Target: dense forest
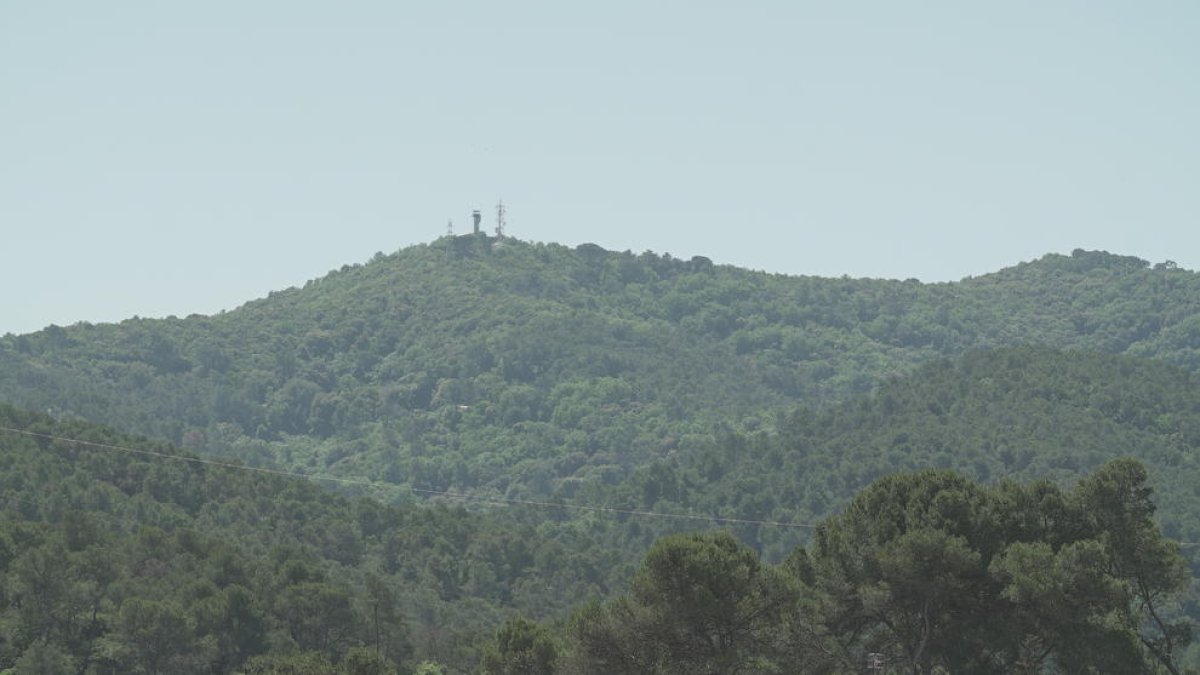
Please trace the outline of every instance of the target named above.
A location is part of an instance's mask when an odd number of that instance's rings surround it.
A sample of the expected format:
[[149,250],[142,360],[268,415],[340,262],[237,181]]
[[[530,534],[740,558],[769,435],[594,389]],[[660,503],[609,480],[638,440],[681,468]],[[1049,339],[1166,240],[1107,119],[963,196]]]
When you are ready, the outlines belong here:
[[[555,633],[512,622],[504,627],[484,661],[484,672],[655,673],[854,673],[873,662],[891,672],[924,673],[1104,672],[1113,673],[1179,672],[1176,657],[1190,637],[1190,624],[1174,596],[1187,587],[1189,576],[1174,544],[1162,538],[1150,517],[1154,510],[1140,463],[1117,459],[1085,477],[1068,493],[1044,481],[1024,485],[1006,481],[988,489],[947,470],[894,474],[873,483],[854,498],[843,513],[821,523],[810,546],[797,549],[780,567],[766,565],[728,534],[678,535],[662,539],[649,551],[627,594],[580,609],[567,623],[555,651]],[[519,628],[534,638],[512,639]]]
[[0,402],[0,527],[0,667],[22,672],[563,672],[856,672],[874,657],[896,672],[1177,672],[1200,661],[1188,635],[1200,612],[1193,575],[1200,573],[1200,276],[1173,266],[1099,252],[1054,255],[958,283],[789,277],[670,257],[466,235],[383,255],[218,315],[61,327],[0,338]]
[[748,429],[771,425],[778,413],[836,403],[934,359],[1006,345],[1033,344],[1152,357],[1189,368],[1200,366],[1200,275],[1170,266],[1102,253],[1054,255],[998,273],[952,284],[778,276],[661,255],[610,252],[590,244],[571,248],[467,235],[404,249],[216,316],[46,328],[38,333],[0,338],[0,399],[21,407],[80,417],[167,440],[204,454],[314,473],[367,477],[422,488],[457,488],[507,496],[540,497],[620,480],[651,459],[691,450],[718,426]]
[[[1130,673],[1177,669],[1189,641],[1196,596],[1186,593],[1191,577],[1176,544],[1159,534],[1144,467],[1133,459],[1109,461],[1065,492],[1050,481],[983,486],[954,472],[933,470],[889,475],[858,493],[841,514],[820,522],[808,547],[796,547],[780,565],[772,565],[728,533],[678,534],[659,539],[634,573],[627,592],[602,594],[548,625],[521,616],[518,598],[493,598],[486,584],[505,584],[512,590],[571,579],[570,598],[586,597],[585,577],[602,563],[602,551],[540,537],[520,522],[523,513],[477,514],[431,507],[388,507],[370,499],[339,496],[305,480],[203,461],[160,442],[134,439],[95,425],[0,408],[0,503],[5,513],[0,525],[0,662],[16,673],[370,673],[470,671],[477,661],[483,673],[617,673],[852,672],[873,657],[910,672],[1039,672],[1044,667]],[[468,629],[497,623],[488,600],[510,608],[495,637]]]
[[[1200,376],[1170,364],[1107,354],[1022,347],[969,353],[961,358],[928,363],[911,375],[885,382],[874,392],[816,412],[802,410],[780,418],[769,432],[719,434],[713,445],[691,455],[659,461],[638,470],[614,492],[639,507],[672,510],[695,508],[716,514],[768,520],[813,520],[841,510],[852,495],[873,481],[894,472],[947,467],[979,481],[1048,479],[1067,485],[1111,459],[1133,455],[1148,465],[1161,507],[1160,521],[1169,537],[1200,542],[1200,455]],[[799,533],[741,526],[738,534],[777,561],[803,539]]]
[[[582,538],[540,536],[534,525],[541,514],[509,510],[483,514],[434,505],[391,507],[372,499],[342,496],[301,479],[212,464],[162,442],[128,437],[103,427],[0,407],[0,528],[0,561],[4,582],[0,603],[0,668],[23,660],[50,659],[96,673],[225,672],[249,662],[270,673],[271,656],[340,663],[348,658],[390,667],[412,665],[417,654],[466,672],[477,663],[479,647],[505,617],[519,611],[535,617],[564,612],[578,598],[606,595],[609,567],[620,567],[612,555]],[[63,667],[20,672],[66,672]]]

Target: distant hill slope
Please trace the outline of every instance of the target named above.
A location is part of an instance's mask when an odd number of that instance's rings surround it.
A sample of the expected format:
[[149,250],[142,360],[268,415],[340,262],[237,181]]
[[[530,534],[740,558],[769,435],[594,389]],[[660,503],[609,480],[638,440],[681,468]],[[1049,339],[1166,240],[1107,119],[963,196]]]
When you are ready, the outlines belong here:
[[[1200,541],[1200,375],[1166,363],[1117,355],[1025,347],[971,353],[958,359],[927,364],[912,374],[884,383],[878,391],[818,412],[800,412],[779,423],[778,433],[728,434],[707,450],[640,469],[622,490],[627,504],[665,510],[687,506],[700,511],[756,519],[811,522],[831,512],[839,512],[852,495],[876,479],[895,472],[927,468],[951,468],[982,481],[1048,479],[1066,486],[1109,460],[1129,455],[1147,464],[1165,535],[1182,541]],[[761,546],[775,560],[785,555],[807,532],[747,526],[741,529],[742,538]],[[1183,551],[1200,571],[1200,545]]]
[[[648,543],[668,532],[726,526],[779,562],[812,530],[765,523],[729,524],[538,507],[474,513],[441,507],[394,507],[329,493],[306,481],[161,457],[187,454],[162,442],[137,439],[79,420],[61,420],[0,405],[0,426],[28,433],[0,432],[0,624],[9,628],[0,647],[0,669],[31,657],[96,658],[98,665],[127,672],[157,667],[179,672],[225,671],[254,658],[283,658],[297,646],[327,660],[359,658],[381,649],[397,664],[430,657],[469,673],[494,628],[511,612],[553,618],[589,596],[605,597],[621,589]],[[1200,389],[1196,374],[1168,364],[1132,357],[1037,348],[1010,348],[938,361],[825,410],[801,412],[777,421],[778,431],[740,432],[720,428],[691,453],[678,452],[638,468],[619,484],[579,486],[566,501],[573,504],[815,525],[878,476],[921,467],[950,467],[984,480],[1047,478],[1069,485],[1112,457],[1135,456],[1147,464],[1166,535],[1200,542]],[[142,614],[171,630],[148,637],[135,632]],[[38,580],[51,582],[37,605],[29,598]],[[1196,569],[1200,547],[1183,549]],[[103,447],[82,445],[49,437],[80,439]],[[1184,611],[1197,614],[1193,595]],[[567,497],[561,484],[554,499]]]
[[1197,368],[1200,364],[1200,275],[1132,258],[1078,251],[953,284],[779,276],[659,255],[610,252],[590,244],[571,248],[467,235],[384,255],[217,316],[61,327],[0,339],[0,400],[62,416],[77,416],[177,442],[200,452],[266,465],[359,476],[438,489],[454,486],[522,497],[613,485],[654,459],[693,452],[710,441],[714,428],[770,426],[778,412],[827,406],[935,359],[983,348],[1029,343],[1142,355]]
[[[362,647],[403,666],[428,657],[453,666],[456,673],[473,671],[482,645],[506,616],[516,611],[542,617],[561,612],[582,597],[608,594],[610,578],[624,584],[626,555],[581,538],[541,536],[535,527],[545,514],[509,509],[482,514],[436,505],[386,507],[371,499],[340,496],[305,480],[188,461],[196,457],[162,442],[131,437],[88,422],[59,420],[0,404],[0,649],[0,672],[22,658],[60,663],[36,672],[74,672],[90,660],[102,672],[240,672],[247,659],[308,651],[336,662]],[[361,669],[337,672],[393,672]],[[278,672],[269,667],[249,672]]]

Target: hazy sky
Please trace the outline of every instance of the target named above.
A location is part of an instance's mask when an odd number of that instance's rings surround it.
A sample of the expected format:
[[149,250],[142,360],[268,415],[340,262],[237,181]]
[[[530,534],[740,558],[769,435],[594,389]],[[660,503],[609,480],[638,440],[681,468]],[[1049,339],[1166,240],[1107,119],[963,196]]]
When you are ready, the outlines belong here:
[[443,235],[449,218],[462,233],[475,207],[490,215],[498,197],[509,205],[509,233],[523,239],[695,255],[773,272],[949,280],[1080,246],[1200,266],[1200,1],[874,2],[624,2],[313,2],[256,0],[188,2],[0,2],[0,333],[33,331],[48,324],[213,312],[323,274],[330,269]]

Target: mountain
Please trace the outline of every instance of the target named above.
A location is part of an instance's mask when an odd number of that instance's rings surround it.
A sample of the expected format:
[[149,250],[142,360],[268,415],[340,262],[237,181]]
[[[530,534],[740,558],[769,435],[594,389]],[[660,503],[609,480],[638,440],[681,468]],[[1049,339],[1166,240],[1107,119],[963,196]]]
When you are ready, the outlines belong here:
[[[712,341],[664,318],[620,319],[643,327],[644,342],[578,329],[618,312],[571,312],[529,297],[511,304],[562,312],[563,322],[544,321],[540,335],[521,331],[526,320],[497,311],[483,337],[440,315],[422,323],[424,312],[490,311],[495,303],[479,299],[454,308],[450,291],[400,322],[381,314],[380,326],[406,325],[414,345],[435,329],[456,347],[425,358],[440,376],[423,406],[401,407],[395,417],[345,423],[326,435],[276,430],[270,414],[281,393],[305,379],[315,385],[309,415],[326,396],[369,402],[404,386],[404,376],[380,377],[381,363],[401,352],[401,341],[360,377],[343,372],[327,392],[316,380],[374,352],[355,341],[344,350],[309,351],[312,298],[328,291],[326,280],[215,317],[65,328],[5,339],[3,379],[15,397],[54,406],[55,416],[1,407],[0,432],[0,575],[0,664],[81,664],[125,672],[225,670],[241,663],[250,673],[304,667],[318,673],[380,658],[403,667],[431,658],[458,672],[472,672],[494,630],[515,613],[552,620],[589,597],[622,603],[642,553],[674,533],[721,526],[758,551],[765,566],[794,556],[831,514],[844,513],[861,491],[901,471],[946,467],[986,483],[1047,479],[1066,489],[1114,458],[1133,456],[1145,464],[1162,532],[1187,543],[1181,552],[1199,570],[1200,387],[1186,357],[1188,341],[1165,342],[1190,315],[1171,314],[1187,302],[1186,286],[1163,308],[1162,328],[1128,344],[1124,352],[1154,352],[1159,358],[1046,347],[971,348],[954,357],[916,356],[868,392],[833,394],[811,403],[773,391],[763,373],[772,372],[771,347],[739,352],[734,334]],[[199,441],[223,431],[249,460],[318,475],[365,475],[371,480],[341,486],[373,498],[338,496],[303,480],[218,464],[160,441],[137,438],[79,419],[83,413],[136,421]],[[393,453],[397,463],[419,447],[415,459],[449,466],[447,485],[475,486],[478,498],[549,493],[546,503],[477,511],[413,503],[412,483],[371,473],[373,453]],[[505,380],[498,358],[484,371],[454,370],[473,339],[539,339],[557,328],[556,356],[528,380]],[[479,389],[490,384],[501,394],[544,391],[613,396],[571,418],[557,404],[547,419],[497,419]],[[672,367],[705,367],[697,353],[721,353],[728,360],[687,376],[742,378],[728,390],[687,392],[709,408],[633,408],[619,392],[631,390],[647,402],[670,392]],[[205,396],[255,377],[283,383],[246,409],[261,418],[252,436],[237,422],[206,420]],[[1130,303],[1145,291],[1098,291],[1133,273],[1149,284],[1180,271],[1119,264],[1075,270],[1064,285]],[[1064,286],[1063,258],[1051,258],[949,288],[1004,287],[1032,277]],[[381,279],[371,293],[357,281],[323,302],[348,312],[358,299],[386,292],[384,258],[331,277],[373,270]],[[1025,290],[994,298],[1067,331],[1050,320],[1052,292],[1024,283]],[[641,424],[675,434],[666,446],[612,461],[622,434],[642,433]],[[643,358],[633,370],[555,381],[586,370],[588,344],[606,344],[602,357]],[[1126,306],[1076,341],[1115,335],[1142,311]],[[467,459],[494,462],[495,483],[471,484]],[[491,246],[467,249],[462,269],[478,269],[477,256],[509,255]],[[1171,607],[1175,618],[1200,614],[1194,595]],[[553,445],[574,438],[613,445],[564,451]],[[546,434],[516,450],[500,444],[535,429]],[[261,350],[257,339],[300,344],[296,352]],[[858,355],[831,351],[829,363],[853,367]],[[737,386],[774,401],[745,406]],[[333,448],[346,453],[333,463],[305,461]],[[437,400],[454,386],[476,398]],[[673,260],[683,280],[705,273]],[[575,473],[555,475],[566,457],[579,462]],[[649,357],[651,347],[676,360],[665,365]],[[600,642],[611,625],[596,613]],[[355,324],[335,315],[326,327]],[[763,276],[764,284],[796,281]]]
[[[1125,460],[1092,466],[1113,454],[1141,454],[1157,464],[1149,483],[1166,527],[1195,525],[1197,397],[1192,375],[1177,368],[1133,358],[1016,348],[933,365],[813,418],[794,418],[779,436],[727,437],[708,452],[725,454],[724,475],[698,476],[695,497],[714,497],[696,511],[721,511],[724,493],[750,504],[765,498],[782,504],[805,499],[815,488],[849,489],[815,466],[871,471],[889,458],[878,446],[894,428],[907,436],[911,464],[978,465],[972,443],[994,435],[1019,446],[1038,436],[1031,463],[1071,468],[1052,475],[1076,486],[1068,493],[1045,481],[984,487],[946,471],[891,472],[857,493],[833,497],[841,515],[812,523],[818,534],[806,549],[791,548],[787,563],[773,567],[726,533],[661,538],[636,569],[640,537],[704,525],[617,512],[570,517],[547,504],[476,513],[439,506],[392,506],[326,491],[303,479],[203,459],[161,442],[131,437],[97,425],[0,407],[0,666],[22,672],[410,672],[417,660],[434,659],[457,673],[473,672],[482,655],[487,672],[521,672],[530,650],[581,663],[577,672],[639,672],[643,649],[676,663],[674,672],[708,672],[686,664],[749,658],[811,672],[836,672],[871,652],[923,641],[920,633],[903,633],[882,643],[887,616],[832,592],[850,583],[888,601],[887,611],[907,612],[928,581],[895,562],[895,552],[932,544],[967,555],[941,566],[945,556],[914,557],[913,565],[934,563],[939,581],[972,589],[970,593],[939,593],[931,619],[937,631],[926,658],[981,667],[979,644],[998,650],[988,673],[1021,659],[1028,631],[1050,631],[1041,660],[1106,662],[1105,645],[1140,663],[1135,637],[1144,609],[1118,591],[1126,574],[1104,562],[1124,549],[1104,519],[1089,515],[1113,499],[1096,489],[1140,466]],[[1177,602],[1172,591],[1186,585],[1173,545],[1160,541],[1148,492],[1139,476],[1131,500],[1139,539],[1172,576],[1154,586],[1155,599],[1173,626],[1198,611],[1194,595]],[[1070,613],[1026,589],[1031,584],[1061,584],[1074,594],[1102,582],[1107,590]],[[551,631],[512,617],[499,629],[498,650],[488,645],[493,631],[515,613],[554,620],[587,597],[597,598]],[[742,636],[732,641],[705,642],[710,619]],[[689,476],[657,474],[659,491],[679,493]],[[847,565],[861,545],[887,567]],[[972,625],[971,647],[955,647],[962,622]],[[740,535],[773,528],[764,523],[735,527]],[[1065,426],[1057,436],[1041,433],[1054,420]],[[877,574],[896,592],[879,596]],[[1013,425],[1014,413],[1042,419]],[[708,587],[724,594],[709,608]],[[635,662],[613,670],[616,656]],[[1182,659],[1184,642],[1167,649]],[[632,493],[650,495],[645,482]],[[1075,426],[1090,419],[1091,433]]]
[[[798,545],[819,546],[808,537],[816,528],[842,527],[825,517],[910,479],[896,477],[914,468],[950,468],[998,486],[992,495],[1046,493],[1037,483],[1018,489],[1002,481],[1048,479],[1067,489],[1114,458],[1134,456],[1146,464],[1159,524],[1167,536],[1197,542],[1200,394],[1195,374],[1177,366],[1135,357],[1027,347],[978,352],[930,364],[820,411],[802,411],[779,419],[777,429],[748,432],[720,429],[694,453],[668,456],[638,469],[604,493],[579,495],[565,504],[602,499],[615,513],[529,505],[477,512],[435,505],[382,506],[376,499],[338,495],[305,480],[209,461],[161,442],[132,437],[93,424],[0,406],[0,628],[0,664],[37,661],[127,672],[227,670],[241,664],[247,672],[270,672],[303,663],[313,672],[352,672],[350,664],[377,658],[405,667],[432,658],[458,672],[472,672],[496,626],[516,613],[552,620],[586,598],[617,598],[603,612],[616,611],[632,578],[635,594],[655,554],[692,539],[659,539],[671,533],[722,525],[764,552],[764,565],[800,555]],[[628,643],[618,621],[583,607],[578,639],[611,650]],[[705,514],[812,526],[790,527],[769,522],[732,524],[635,515],[631,512]],[[1199,612],[1194,596],[1172,609],[1174,619]],[[656,538],[660,541],[640,570],[635,562]],[[1192,544],[1182,550],[1196,568],[1198,549]],[[790,563],[764,577],[797,573]],[[961,487],[969,480],[925,475]],[[755,555],[738,547],[735,559]]]
[[604,491],[657,460],[694,454],[726,430],[766,429],[796,408],[820,410],[937,359],[989,348],[1029,343],[1139,355],[1194,368],[1200,365],[1200,278],[1195,273],[1098,251],[1053,255],[990,275],[949,283],[780,276],[649,253],[612,252],[587,244],[572,248],[464,235],[383,255],[216,316],[57,327],[0,339],[0,399],[18,406],[96,421],[177,443],[206,455],[324,475],[356,476],[427,489],[468,489],[480,494],[533,497],[585,495]]

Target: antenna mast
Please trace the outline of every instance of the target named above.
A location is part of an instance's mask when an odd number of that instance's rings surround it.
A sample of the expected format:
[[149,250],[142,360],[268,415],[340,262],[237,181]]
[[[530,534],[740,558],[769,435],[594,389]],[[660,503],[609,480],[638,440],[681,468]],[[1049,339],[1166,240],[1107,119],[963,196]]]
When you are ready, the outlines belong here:
[[448,220],[447,225],[447,232],[446,230],[447,235],[453,235],[454,232],[453,227],[453,222],[452,220]]
[[503,238],[506,225],[506,208],[501,198],[496,207],[497,214],[496,217],[496,236],[499,238]]

